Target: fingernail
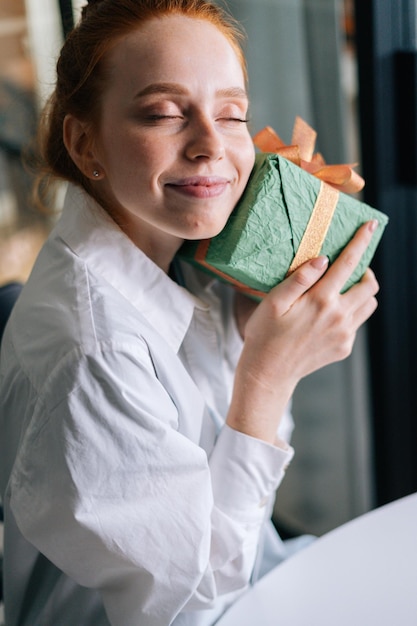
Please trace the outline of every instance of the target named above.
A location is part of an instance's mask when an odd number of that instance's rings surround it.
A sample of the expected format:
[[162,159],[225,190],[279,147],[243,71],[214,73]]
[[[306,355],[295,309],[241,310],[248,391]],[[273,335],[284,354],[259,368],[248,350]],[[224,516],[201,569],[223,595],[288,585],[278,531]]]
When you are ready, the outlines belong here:
[[378,221],[377,219],[373,219],[373,220],[369,222],[368,227],[369,230],[372,234],[376,230],[378,225]]
[[314,268],[318,270],[322,270],[328,265],[329,261],[328,257],[323,255],[315,258],[311,260],[311,264]]

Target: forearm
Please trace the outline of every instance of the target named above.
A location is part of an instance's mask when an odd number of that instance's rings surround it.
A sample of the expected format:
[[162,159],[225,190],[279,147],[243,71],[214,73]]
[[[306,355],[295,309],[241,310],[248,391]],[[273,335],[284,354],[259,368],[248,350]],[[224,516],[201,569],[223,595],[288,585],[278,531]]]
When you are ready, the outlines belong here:
[[269,382],[257,375],[256,368],[250,368],[246,363],[245,351],[243,351],[236,373],[234,390],[230,407],[226,422],[230,427],[248,435],[276,445],[277,439],[276,435],[282,417],[295,389],[295,382],[286,377],[280,377],[278,373],[274,376],[272,374]]

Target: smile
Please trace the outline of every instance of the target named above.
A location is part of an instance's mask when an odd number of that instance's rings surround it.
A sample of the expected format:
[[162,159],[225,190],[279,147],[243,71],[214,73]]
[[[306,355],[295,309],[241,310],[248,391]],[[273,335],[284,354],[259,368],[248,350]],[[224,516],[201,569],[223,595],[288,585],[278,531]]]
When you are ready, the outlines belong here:
[[221,196],[230,183],[230,180],[220,177],[205,177],[195,176],[174,181],[166,184],[166,186],[181,194],[198,198],[211,198]]

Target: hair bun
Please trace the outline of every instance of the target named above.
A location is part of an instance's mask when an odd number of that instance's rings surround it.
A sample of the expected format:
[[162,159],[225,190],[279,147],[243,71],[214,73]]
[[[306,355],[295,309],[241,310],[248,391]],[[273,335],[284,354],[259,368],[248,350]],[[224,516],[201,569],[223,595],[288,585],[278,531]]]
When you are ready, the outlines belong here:
[[81,14],[83,19],[88,15],[93,8],[94,7],[102,2],[104,0],[87,0],[87,4],[82,8],[82,10]]

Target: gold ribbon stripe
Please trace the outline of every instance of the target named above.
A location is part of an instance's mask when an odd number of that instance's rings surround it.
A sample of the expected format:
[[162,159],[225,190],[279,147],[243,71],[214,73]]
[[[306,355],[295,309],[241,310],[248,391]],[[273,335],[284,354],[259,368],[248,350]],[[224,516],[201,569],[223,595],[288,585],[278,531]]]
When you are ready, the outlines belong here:
[[296,254],[288,271],[288,275],[305,262],[320,255],[320,252],[327,234],[339,197],[339,191],[322,181],[320,187],[319,193],[305,231]]

